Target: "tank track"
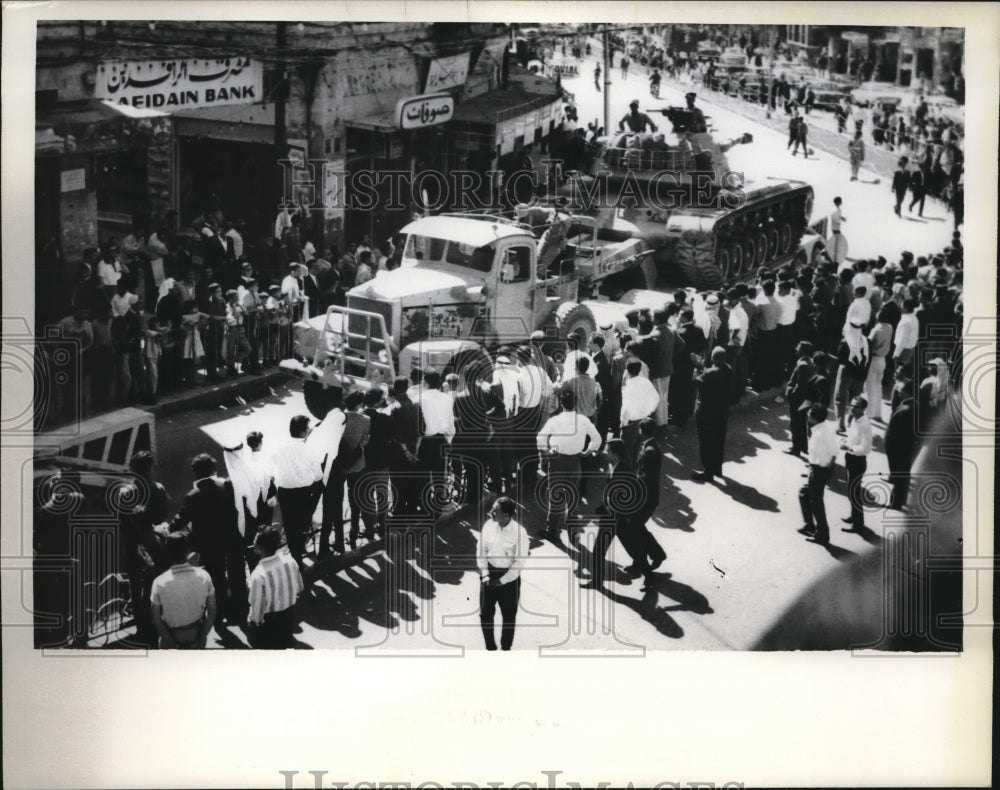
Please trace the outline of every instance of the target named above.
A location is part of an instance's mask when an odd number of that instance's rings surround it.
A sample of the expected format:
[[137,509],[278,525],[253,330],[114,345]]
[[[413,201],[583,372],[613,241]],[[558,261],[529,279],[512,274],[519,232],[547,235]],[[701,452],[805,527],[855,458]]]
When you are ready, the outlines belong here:
[[758,202],[749,202],[718,220],[711,231],[686,230],[677,242],[672,255],[673,264],[694,287],[701,289],[717,289],[730,282],[736,282],[786,260],[797,250],[808,223],[813,196],[812,187],[803,186],[790,189],[787,193],[770,197]]

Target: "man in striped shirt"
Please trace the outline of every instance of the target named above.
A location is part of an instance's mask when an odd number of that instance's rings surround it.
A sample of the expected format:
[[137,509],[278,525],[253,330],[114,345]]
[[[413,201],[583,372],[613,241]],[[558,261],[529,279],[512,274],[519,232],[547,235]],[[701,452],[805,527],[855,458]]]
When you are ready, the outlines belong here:
[[255,549],[262,558],[250,575],[249,612],[248,620],[250,645],[258,649],[283,649],[293,646],[292,632],[295,624],[294,615],[294,606],[303,588],[303,582],[297,563],[288,552],[280,550],[281,538],[280,528],[269,525],[261,529],[255,542]]

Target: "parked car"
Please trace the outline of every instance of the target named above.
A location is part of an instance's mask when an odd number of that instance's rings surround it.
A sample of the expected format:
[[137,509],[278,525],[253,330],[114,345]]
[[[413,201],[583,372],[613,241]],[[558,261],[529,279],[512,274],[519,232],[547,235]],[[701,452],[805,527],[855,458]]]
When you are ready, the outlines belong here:
[[909,89],[887,82],[870,81],[862,83],[850,92],[851,99],[854,104],[861,107],[867,107],[879,100],[884,108],[897,108],[912,93]]
[[818,80],[808,83],[815,95],[814,109],[820,109],[834,111],[840,103],[841,99],[848,95],[850,91],[850,86],[845,84],[832,81]]

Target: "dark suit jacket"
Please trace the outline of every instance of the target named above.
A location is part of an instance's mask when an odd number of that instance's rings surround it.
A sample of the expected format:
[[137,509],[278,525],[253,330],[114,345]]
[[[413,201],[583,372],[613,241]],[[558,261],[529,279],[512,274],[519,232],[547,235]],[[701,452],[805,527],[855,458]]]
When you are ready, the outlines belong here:
[[711,367],[705,370],[698,379],[700,383],[698,409],[703,415],[725,417],[734,399],[735,387],[732,369],[728,364]]
[[884,447],[887,456],[891,458],[904,459],[911,458],[917,442],[914,406],[914,401],[912,397],[903,400],[893,412],[887,424],[884,440]]
[[304,294],[308,297],[311,311],[310,315],[314,314],[318,308],[321,291],[317,280],[312,275],[308,274],[301,279]]
[[200,553],[202,557],[221,556],[239,545],[239,534],[237,528],[237,515],[234,492],[231,480],[214,477],[200,479],[186,495],[179,511],[170,524],[170,531],[190,529],[192,550]]
[[594,355],[593,359],[596,366],[596,370],[595,379],[600,386],[604,398],[607,399],[610,394],[612,386],[610,361],[605,353],[602,349],[601,353]]
[[660,502],[660,487],[662,463],[662,452],[654,439],[647,439],[640,447],[637,466],[637,473],[645,488],[644,496],[646,506],[655,508]]
[[614,470],[605,488],[602,503],[597,509],[598,514],[608,519],[613,519],[618,529],[624,529],[629,526],[633,517],[638,510],[637,506],[643,495],[643,490],[637,475],[628,466],[623,460]]

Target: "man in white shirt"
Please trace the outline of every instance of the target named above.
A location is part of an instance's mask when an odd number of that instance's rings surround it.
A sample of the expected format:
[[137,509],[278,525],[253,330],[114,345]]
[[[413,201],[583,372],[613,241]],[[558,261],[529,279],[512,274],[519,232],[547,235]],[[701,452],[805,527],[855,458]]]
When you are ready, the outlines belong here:
[[281,294],[284,296],[292,311],[293,320],[297,321],[300,318],[301,310],[299,306],[303,300],[304,294],[300,277],[305,268],[301,264],[293,262],[289,266],[289,273],[283,279],[281,283]]
[[256,649],[285,649],[294,645],[293,630],[295,625],[294,606],[304,588],[300,569],[288,552],[280,549],[281,537],[279,527],[266,525],[257,536],[254,545],[261,559],[249,576],[249,604],[248,627],[250,645]]
[[794,359],[795,334],[794,327],[799,307],[799,293],[788,280],[781,280],[778,284],[778,292],[776,299],[780,307],[780,311],[776,331],[777,346],[780,357],[780,366],[783,376],[787,376],[790,372]]
[[427,370],[423,376],[423,387],[418,401],[423,429],[417,449],[417,454],[427,485],[433,488],[434,492],[430,497],[430,511],[435,516],[439,516],[445,504],[444,482],[446,475],[446,450],[455,437],[456,429],[454,414],[454,401],[450,394],[441,390],[441,374],[434,370]]
[[857,261],[855,264],[856,273],[852,280],[852,285],[855,289],[864,287],[866,296],[870,300],[876,298],[875,277],[869,270],[869,264],[867,260],[862,259]]
[[585,452],[595,452],[601,445],[602,439],[596,428],[590,420],[575,411],[575,396],[571,390],[561,393],[560,401],[563,411],[548,419],[537,436],[537,448],[548,459],[547,496],[547,537],[554,542],[559,542],[562,529],[579,501],[579,482],[581,467],[581,455]]
[[894,339],[895,347],[893,357],[897,379],[902,376],[910,380],[915,379],[914,366],[915,350],[919,334],[919,324],[915,314],[918,302],[913,299],[906,299],[903,303],[901,317],[897,325]]
[[851,515],[842,520],[852,526],[844,530],[858,532],[864,528],[864,514],[863,510],[864,492],[861,482],[867,468],[867,457],[871,453],[873,441],[873,432],[871,424],[866,414],[868,403],[864,396],[859,396],[852,399],[847,424],[846,437],[841,447],[845,450],[845,465],[848,477],[848,497],[851,504]]
[[525,528],[512,518],[516,511],[515,503],[508,497],[499,497],[489,513],[491,518],[484,524],[481,532],[477,554],[477,567],[481,578],[480,593],[480,620],[487,650],[496,650],[494,618],[496,608],[499,603],[502,619],[500,650],[510,650],[512,646],[521,585],[520,577],[529,548],[529,537]]
[[829,543],[829,528],[825,512],[824,497],[826,486],[834,470],[838,447],[832,423],[827,420],[827,407],[818,403],[810,409],[809,415],[810,435],[808,443],[808,458],[810,470],[807,484],[799,490],[799,499],[805,525],[800,531],[818,544],[825,545]]
[[175,531],[166,536],[166,555],[172,566],[168,570],[154,579],[151,589],[151,612],[153,624],[160,637],[159,648],[164,649],[200,649],[206,647],[207,637],[215,620],[217,609],[215,589],[209,573],[203,569],[189,563],[190,537],[187,531]]
[[845,326],[853,324],[863,328],[867,327],[871,321],[872,313],[872,306],[869,298],[868,291],[864,286],[854,288],[854,298],[848,307],[846,317]]
[[747,363],[745,353],[745,348],[749,332],[749,317],[740,302],[738,293],[734,290],[730,290],[726,295],[726,306],[729,312],[728,319],[729,338],[726,350],[728,359],[733,370],[735,389],[734,402],[743,396],[747,379]]
[[291,439],[276,451],[273,460],[274,479],[289,551],[301,566],[304,554],[306,536],[311,531],[312,517],[322,489],[323,471],[318,453],[306,441],[311,432],[309,416],[297,415],[291,419],[289,429]]
[[125,281],[119,281],[116,287],[116,292],[111,299],[111,309],[113,318],[120,318],[128,315],[132,308],[138,301],[138,296],[128,291]]
[[636,358],[626,364],[626,377],[622,390],[622,403],[620,415],[621,437],[626,447],[625,459],[632,469],[636,466],[640,437],[639,426],[640,422],[654,413],[660,403],[660,394],[649,379],[640,375],[642,363]]

